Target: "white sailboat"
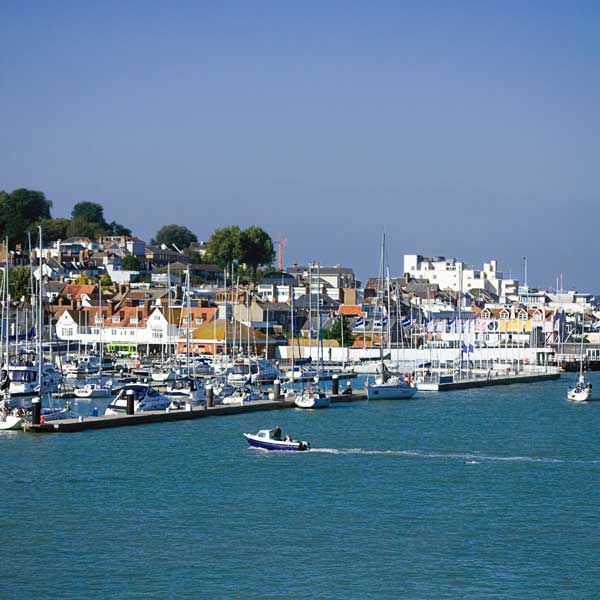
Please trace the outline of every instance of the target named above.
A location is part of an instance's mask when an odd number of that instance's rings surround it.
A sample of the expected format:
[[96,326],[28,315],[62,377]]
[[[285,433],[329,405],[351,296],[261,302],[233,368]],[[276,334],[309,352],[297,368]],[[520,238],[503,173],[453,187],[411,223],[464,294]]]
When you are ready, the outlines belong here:
[[[367,395],[368,400],[387,400],[410,399],[416,394],[417,389],[399,376],[390,376],[384,363],[383,352],[385,327],[382,318],[382,322],[380,348],[380,377],[377,378],[374,383],[366,385]],[[384,276],[385,252],[385,233],[382,237],[381,266],[380,271],[382,283]],[[382,313],[384,310],[384,303],[382,298],[381,307]],[[389,277],[388,275],[388,299],[389,297]]]
[[[321,370],[321,320],[320,297],[320,272],[319,265],[317,262],[317,274],[318,286],[317,290],[318,330],[318,337],[317,352],[318,358],[317,375],[316,379],[317,383],[316,391],[309,387],[303,390],[294,400],[295,405],[299,408],[307,409],[328,408],[331,402],[331,397],[320,389],[320,381],[318,375]],[[312,297],[312,286],[310,280],[310,270],[309,272],[309,292]],[[309,330],[312,332],[312,325]]]
[[100,317],[99,340],[100,352],[98,376],[98,383],[89,383],[77,388],[75,388],[74,393],[77,398],[81,399],[104,398],[112,396],[112,380],[108,380],[104,385],[102,381],[103,343],[103,329],[104,319],[102,309],[102,284],[100,281],[99,286],[99,313]]
[[578,382],[574,388],[569,388],[567,395],[568,400],[579,402],[590,400],[592,392],[592,386],[591,382],[586,382],[583,372],[583,343],[584,335],[585,313],[585,308],[583,309],[580,353],[580,365]]

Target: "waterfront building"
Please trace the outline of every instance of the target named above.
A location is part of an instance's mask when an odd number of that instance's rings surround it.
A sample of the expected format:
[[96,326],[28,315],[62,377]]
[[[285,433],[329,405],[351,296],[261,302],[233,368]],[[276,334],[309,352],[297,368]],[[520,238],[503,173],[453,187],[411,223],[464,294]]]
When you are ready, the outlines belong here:
[[441,256],[427,256],[407,254],[404,257],[404,274],[414,279],[425,280],[432,284],[437,284],[439,288],[465,292],[474,289],[480,289],[494,293],[499,298],[515,292],[518,287],[518,281],[510,278],[506,279],[502,272],[498,271],[496,259],[483,264],[483,269],[476,269],[454,258],[448,258]]

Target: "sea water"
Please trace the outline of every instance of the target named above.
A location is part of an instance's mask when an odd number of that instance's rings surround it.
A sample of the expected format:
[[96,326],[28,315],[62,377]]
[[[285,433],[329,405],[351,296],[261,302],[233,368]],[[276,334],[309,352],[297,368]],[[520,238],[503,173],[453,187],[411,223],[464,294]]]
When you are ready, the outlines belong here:
[[[457,598],[596,598],[600,596],[600,402],[577,404],[566,401],[567,384],[577,376],[565,374],[560,381],[440,393],[420,393],[411,401],[353,402],[318,411],[286,410],[70,434],[42,435],[7,433],[0,435],[2,463],[2,525],[0,598],[401,598],[420,599]],[[284,433],[310,441],[314,450],[303,453],[265,452],[248,448],[242,434],[279,424]],[[599,398],[600,377],[593,378]]]

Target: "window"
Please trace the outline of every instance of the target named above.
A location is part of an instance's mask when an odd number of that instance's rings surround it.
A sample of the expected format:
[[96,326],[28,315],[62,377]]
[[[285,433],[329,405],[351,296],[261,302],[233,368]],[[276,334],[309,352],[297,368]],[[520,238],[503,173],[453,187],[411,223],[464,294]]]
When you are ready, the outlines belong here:
[[112,322],[115,323],[119,323],[120,321],[120,316],[113,316],[112,318]]
[[504,310],[500,313],[500,319],[505,320],[509,319],[509,315],[508,311]]
[[197,319],[196,317],[196,321],[195,319],[197,325],[199,325],[203,323],[203,319],[202,317],[198,317]]
[[130,322],[132,324],[137,324],[138,322],[138,317],[131,317]]

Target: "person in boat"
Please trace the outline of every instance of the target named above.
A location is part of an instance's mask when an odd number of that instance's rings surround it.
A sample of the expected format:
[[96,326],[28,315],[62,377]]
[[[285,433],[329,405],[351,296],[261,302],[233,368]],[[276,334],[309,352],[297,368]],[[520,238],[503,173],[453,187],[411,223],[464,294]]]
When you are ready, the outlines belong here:
[[287,442],[291,442],[293,441],[291,436],[288,434],[287,434],[284,441]]
[[273,432],[273,439],[277,440],[281,440],[281,429],[278,424],[276,426]]
[[590,381],[586,386],[586,390],[587,390],[591,392],[592,388],[592,384]]

